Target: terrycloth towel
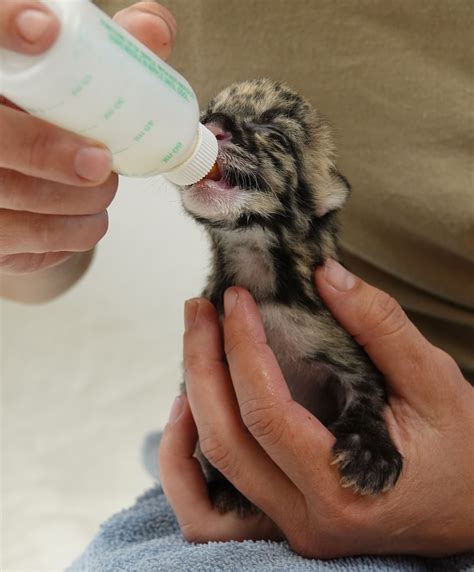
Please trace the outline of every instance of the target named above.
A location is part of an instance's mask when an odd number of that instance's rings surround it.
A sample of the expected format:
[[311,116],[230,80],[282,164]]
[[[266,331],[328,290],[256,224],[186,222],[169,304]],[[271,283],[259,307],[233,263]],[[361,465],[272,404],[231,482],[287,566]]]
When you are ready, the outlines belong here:
[[228,542],[214,542],[203,545],[189,544],[180,534],[178,525],[160,487],[156,486],[138,499],[134,506],[115,515],[102,525],[101,530],[80,558],[69,568],[69,572],[127,572],[246,571],[271,572],[278,571],[360,572],[364,571],[457,572],[474,570],[474,560],[472,556],[454,557],[440,560],[398,556],[386,557],[367,556],[337,559],[326,561],[305,559],[292,552],[286,543],[262,541]]
[[[68,570],[72,572],[135,572],[240,571],[277,572],[304,571],[333,572],[398,571],[421,572],[459,572],[474,571],[474,556],[470,555],[441,559],[430,559],[398,556],[384,557],[363,556],[359,557],[335,559],[327,561],[305,559],[292,552],[286,543],[262,541],[228,542],[214,542],[203,545],[192,544],[185,541],[181,535],[175,517],[162,492],[161,487],[157,485],[137,500],[133,506],[115,515],[103,524],[99,532],[85,551]],[[160,438],[154,433],[146,439],[144,449],[144,459],[150,471],[155,473],[156,466],[150,465],[150,451],[155,450]]]

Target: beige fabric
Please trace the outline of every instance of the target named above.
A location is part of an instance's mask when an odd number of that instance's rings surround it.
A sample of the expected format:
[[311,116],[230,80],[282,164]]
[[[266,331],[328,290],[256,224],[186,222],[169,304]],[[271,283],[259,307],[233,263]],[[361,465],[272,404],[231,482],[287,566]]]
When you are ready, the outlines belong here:
[[[171,62],[191,83],[203,104],[222,87],[237,80],[266,76],[283,80],[309,98],[335,127],[340,157],[339,166],[353,186],[354,193],[344,214],[342,241],[348,264],[358,273],[395,295],[430,339],[448,350],[466,370],[474,371],[474,195],[471,166],[473,146],[472,41],[474,10],[473,0],[357,0],[164,0],[178,21],[178,41]],[[116,0],[102,0],[111,13],[132,2]]]

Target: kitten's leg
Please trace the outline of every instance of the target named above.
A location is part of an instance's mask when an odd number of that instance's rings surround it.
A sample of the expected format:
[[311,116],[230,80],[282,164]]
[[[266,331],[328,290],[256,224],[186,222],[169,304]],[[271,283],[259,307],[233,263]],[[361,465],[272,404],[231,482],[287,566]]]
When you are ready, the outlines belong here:
[[214,468],[204,456],[198,446],[196,452],[196,456],[199,460],[207,478],[209,498],[215,507],[223,514],[234,510],[241,519],[257,513],[260,510],[254,505],[235,488],[218,470]]
[[351,487],[361,494],[376,495],[393,487],[402,471],[403,458],[391,440],[383,415],[386,403],[383,378],[375,369],[370,372],[366,366],[357,374],[339,370],[339,379],[345,393],[345,403],[339,418],[329,427],[336,439],[333,449],[334,461],[338,466],[342,476],[341,481],[342,486]]

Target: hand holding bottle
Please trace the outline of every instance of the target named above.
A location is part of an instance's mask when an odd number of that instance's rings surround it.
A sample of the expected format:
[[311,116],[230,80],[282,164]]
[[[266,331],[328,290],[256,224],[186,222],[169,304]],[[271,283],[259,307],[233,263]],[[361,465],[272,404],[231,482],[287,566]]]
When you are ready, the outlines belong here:
[[[89,251],[106,233],[108,222],[106,209],[114,197],[117,187],[117,175],[111,172],[112,162],[110,151],[97,141],[76,135],[23,112],[5,98],[0,98],[0,105],[0,249],[0,274],[6,275],[28,273],[54,266],[79,253]],[[2,0],[0,4],[0,47],[27,54],[39,54],[51,47],[58,36],[60,27],[58,19],[44,4],[30,0]],[[131,32],[162,58],[168,57],[176,34],[176,25],[173,17],[166,9],[152,2],[142,2],[116,14],[116,21]]]

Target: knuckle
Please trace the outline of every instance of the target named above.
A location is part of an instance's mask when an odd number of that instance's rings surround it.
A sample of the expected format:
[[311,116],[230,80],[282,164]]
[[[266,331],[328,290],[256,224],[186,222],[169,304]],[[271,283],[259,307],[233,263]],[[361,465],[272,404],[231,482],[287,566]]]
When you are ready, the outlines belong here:
[[[80,210],[82,214],[86,214],[93,215],[102,213],[110,206],[116,194],[118,186],[118,180],[117,176],[114,172],[104,183],[97,187],[92,187],[85,190],[81,194],[82,197]],[[60,192],[63,192],[62,188]]]
[[115,197],[118,187],[118,177],[115,173],[111,173],[113,174],[108,178],[103,187],[103,192],[101,195],[102,200],[100,203],[100,210],[104,210],[108,208],[112,202]]
[[105,235],[108,229],[109,221],[108,214],[105,210],[102,212],[95,216],[95,227],[94,232],[91,233],[91,241],[88,248],[91,248],[97,244]]
[[324,558],[325,554],[323,548],[322,541],[318,538],[309,538],[309,534],[301,530],[296,534],[291,536],[288,540],[290,545],[294,552],[306,558]]
[[228,356],[234,355],[239,353],[242,354],[247,354],[249,349],[253,348],[257,344],[251,342],[240,332],[231,332],[226,333],[225,340],[225,351]]
[[367,509],[355,503],[341,504],[335,503],[332,507],[332,512],[331,517],[327,525],[326,529],[339,536],[345,535],[350,536],[351,531],[363,529],[367,523]]
[[8,223],[8,212],[0,208],[0,253],[7,253],[12,241],[11,233],[9,228],[10,226]]
[[158,450],[158,456],[160,460],[160,466],[163,462],[163,464],[170,458],[174,451],[172,429],[171,424],[167,423],[164,428]]
[[[185,377],[191,376],[196,379],[206,379],[211,373],[211,366],[208,359],[205,355],[200,354],[196,352],[188,351],[184,354],[183,365]],[[192,337],[190,336],[191,332],[186,332],[184,337],[187,344],[192,343]]]
[[74,248],[80,251],[86,251],[92,248],[101,240],[108,230],[108,216],[107,211],[102,211],[104,212],[94,215],[87,215],[69,218],[80,219],[80,225],[76,229],[77,236]]
[[352,531],[346,531],[346,537],[333,530],[331,523],[328,531],[319,523],[317,523],[306,528],[299,527],[288,536],[288,541],[292,549],[298,554],[306,558],[319,559],[327,559],[336,557],[341,555],[341,548],[335,540],[337,538],[349,538]]
[[201,451],[208,461],[212,465],[227,477],[231,476],[235,477],[235,462],[234,457],[228,446],[223,443],[221,439],[216,433],[214,429],[210,429],[209,433],[203,437],[201,437],[199,442]]
[[0,208],[6,208],[15,209],[18,203],[19,187],[19,174],[9,169],[0,169]]
[[27,146],[27,150],[26,167],[32,172],[42,171],[48,167],[48,163],[47,150],[51,148],[53,142],[48,129],[35,129],[31,134]]
[[283,415],[279,414],[278,408],[273,401],[266,401],[261,399],[255,398],[242,403],[240,407],[242,420],[249,431],[258,441],[263,441],[270,446],[276,446],[281,440],[284,433],[284,419]]
[[371,334],[382,335],[392,335],[404,328],[408,321],[405,313],[401,307],[395,299],[387,293],[382,291],[377,291],[368,307],[362,322],[366,324],[365,330]]
[[31,217],[29,222],[32,236],[33,236],[39,250],[46,251],[60,250],[60,244],[58,239],[60,239],[56,227],[53,223],[53,217],[38,214]]
[[[14,255],[0,255],[0,269],[5,272],[5,271],[9,271],[15,268],[15,259],[18,258]],[[1,251],[1,246],[0,248],[0,253]],[[0,243],[1,245],[1,241],[0,239]],[[0,238],[1,240],[1,235]]]
[[202,533],[199,526],[194,523],[182,523],[180,526],[181,533],[187,542],[195,544],[199,544],[203,543],[207,541]]
[[431,346],[433,353],[433,362],[437,364],[442,369],[449,372],[456,372],[457,375],[461,373],[458,365],[454,358],[444,350],[440,348],[435,346]]

